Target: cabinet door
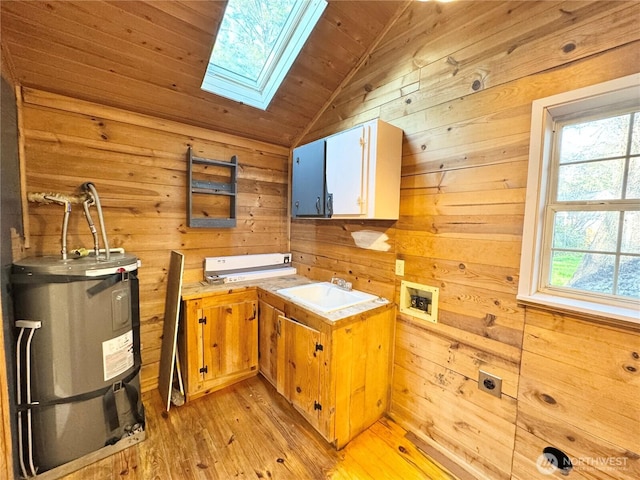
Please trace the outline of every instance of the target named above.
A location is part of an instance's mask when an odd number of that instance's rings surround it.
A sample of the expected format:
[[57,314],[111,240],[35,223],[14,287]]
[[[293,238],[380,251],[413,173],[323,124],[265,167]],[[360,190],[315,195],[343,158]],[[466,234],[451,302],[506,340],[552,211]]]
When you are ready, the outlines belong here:
[[204,382],[256,369],[258,361],[257,354],[257,301],[246,301],[227,305],[219,305],[203,308],[202,337],[202,364],[200,371]]
[[368,144],[368,126],[361,126],[326,138],[326,174],[327,194],[332,195],[333,215],[360,215],[366,213],[368,165],[367,142]]
[[260,300],[258,305],[259,355],[259,366],[261,374],[271,383],[277,387],[277,370],[278,348],[279,318],[284,313],[265,302]]
[[325,169],[325,140],[321,139],[294,149],[292,160],[292,216],[322,217],[326,214]]
[[280,323],[279,354],[284,360],[284,370],[278,380],[278,389],[307,420],[315,428],[320,430],[321,408],[320,368],[323,350],[320,332],[280,315],[279,319]]

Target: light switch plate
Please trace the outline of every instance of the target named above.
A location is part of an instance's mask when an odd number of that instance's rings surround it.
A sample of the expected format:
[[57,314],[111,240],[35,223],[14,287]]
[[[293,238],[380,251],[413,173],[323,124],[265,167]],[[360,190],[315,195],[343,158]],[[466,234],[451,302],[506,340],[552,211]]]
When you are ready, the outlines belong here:
[[398,276],[404,276],[404,272],[405,262],[404,260],[397,259],[395,265],[395,274]]

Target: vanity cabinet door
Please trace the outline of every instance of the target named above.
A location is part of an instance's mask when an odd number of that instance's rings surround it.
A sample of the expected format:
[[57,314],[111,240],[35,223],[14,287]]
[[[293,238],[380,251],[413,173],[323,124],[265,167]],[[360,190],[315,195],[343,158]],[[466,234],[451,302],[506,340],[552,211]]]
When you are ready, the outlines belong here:
[[202,309],[206,322],[203,327],[203,380],[208,381],[257,368],[257,308],[256,301],[245,301],[237,303],[218,305]]
[[188,401],[255,375],[258,371],[258,327],[256,294],[245,294],[216,295],[185,301],[185,318],[183,330],[181,334],[181,351],[182,363],[186,369],[186,396]]
[[281,315],[279,319],[280,332],[278,346],[278,353],[281,365],[278,371],[278,377],[277,388],[306,419],[315,428],[326,436],[328,432],[323,431],[322,425],[323,393],[321,386],[320,371],[324,352],[323,339],[324,335],[320,332]]
[[277,363],[278,355],[278,350],[279,316],[283,315],[283,312],[262,300],[259,300],[258,309],[259,366],[260,372],[274,387],[277,387],[277,379],[278,367]]

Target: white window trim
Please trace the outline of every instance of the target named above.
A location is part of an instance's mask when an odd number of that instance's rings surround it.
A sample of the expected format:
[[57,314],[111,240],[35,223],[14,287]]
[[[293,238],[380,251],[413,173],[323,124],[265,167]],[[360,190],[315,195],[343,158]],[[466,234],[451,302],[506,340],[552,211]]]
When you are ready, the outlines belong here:
[[[257,81],[250,80],[235,73],[220,67],[213,63],[209,63],[202,82],[201,89],[260,109],[266,110],[278,89],[307,40],[327,5],[326,0],[312,0],[303,5],[297,13],[295,21],[291,22],[285,27],[290,30],[285,38],[283,44],[276,45],[277,51],[275,61],[269,63],[269,68],[262,72]],[[293,22],[293,30],[290,29]]]
[[640,74],[634,74],[626,77],[536,100],[532,103],[532,124],[530,140],[528,174],[519,282],[517,298],[520,302],[558,310],[573,312],[640,324],[640,304],[636,302],[628,306],[614,305],[555,295],[540,290],[541,256],[543,245],[543,232],[544,212],[548,191],[554,118],[560,117],[576,111],[579,103],[579,110],[588,110],[619,103],[633,99],[640,104]]

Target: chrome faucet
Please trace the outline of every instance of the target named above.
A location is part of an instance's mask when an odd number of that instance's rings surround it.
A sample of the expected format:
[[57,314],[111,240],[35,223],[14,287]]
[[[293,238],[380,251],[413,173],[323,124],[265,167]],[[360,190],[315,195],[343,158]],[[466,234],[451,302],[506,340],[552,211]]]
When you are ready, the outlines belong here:
[[339,288],[347,291],[351,291],[352,289],[352,283],[348,282],[344,279],[337,277],[332,277],[330,283],[337,286]]

